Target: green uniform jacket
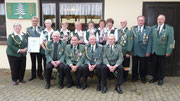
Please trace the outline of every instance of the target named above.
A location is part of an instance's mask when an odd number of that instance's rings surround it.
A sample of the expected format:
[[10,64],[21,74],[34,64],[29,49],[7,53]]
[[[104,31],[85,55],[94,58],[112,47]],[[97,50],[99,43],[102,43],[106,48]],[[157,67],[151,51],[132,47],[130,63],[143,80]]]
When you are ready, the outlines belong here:
[[117,43],[121,45],[122,47],[122,49],[123,55],[130,54],[133,46],[133,34],[131,34],[129,29],[127,27],[124,31],[124,33],[122,29],[119,29],[118,32],[118,39]]
[[133,56],[146,57],[146,53],[147,53],[151,54],[152,48],[152,37],[151,28],[147,26],[144,26],[144,27],[141,33],[139,33],[138,28],[138,26],[133,26],[131,29],[131,34],[133,34]]
[[39,26],[37,27],[38,29],[36,30],[39,30],[35,32],[32,26],[27,28],[27,33],[28,37],[40,37],[41,31],[45,30],[44,29],[44,28]]
[[122,64],[123,60],[123,56],[122,49],[121,45],[117,44],[114,45],[114,48],[112,54],[111,53],[111,48],[109,44],[104,47],[103,58],[103,62],[105,65],[109,65],[108,64],[112,66],[117,65],[118,66]]
[[96,47],[94,52],[92,54],[91,49],[91,45],[85,46],[85,64],[89,64],[94,65],[94,64],[98,65],[102,63],[102,55],[103,49],[102,51],[102,46],[101,46],[98,44],[96,44]]
[[174,49],[174,31],[173,27],[170,26],[166,24],[164,24],[164,26],[161,31],[159,35],[157,32],[158,28],[158,25],[154,25],[152,28],[152,41],[153,39],[152,48],[152,54],[154,54],[154,53],[158,55],[165,55],[167,53],[171,54],[172,52],[173,47]]
[[[64,36],[63,30],[62,32],[60,28],[59,30],[57,30],[60,34],[60,39],[62,40]],[[67,35],[68,39],[67,43],[70,43],[71,37],[71,32],[69,31],[67,32],[68,36]]]
[[65,54],[66,58],[65,56],[66,64],[68,65],[72,65],[70,64],[79,66],[83,65],[84,61],[84,49],[85,51],[84,45],[78,44],[77,48],[75,52],[73,50],[73,46],[74,45],[70,44],[66,46],[65,52],[66,56]]
[[23,33],[25,35],[22,35],[22,40],[20,40],[19,36],[14,34],[15,33],[13,33],[9,35],[7,41],[7,47],[6,51],[7,55],[13,56],[15,57],[19,57],[23,56],[21,55],[26,56],[27,53],[18,53],[18,50],[21,49],[27,48],[27,35]]
[[[46,64],[47,64],[52,61],[53,61],[54,51],[54,45],[53,41],[48,41],[45,52],[46,60]],[[64,42],[60,40],[58,46],[58,48],[57,53],[58,51],[57,57],[58,61],[62,62],[63,63],[64,63],[65,55],[64,51],[65,53],[66,42]]]

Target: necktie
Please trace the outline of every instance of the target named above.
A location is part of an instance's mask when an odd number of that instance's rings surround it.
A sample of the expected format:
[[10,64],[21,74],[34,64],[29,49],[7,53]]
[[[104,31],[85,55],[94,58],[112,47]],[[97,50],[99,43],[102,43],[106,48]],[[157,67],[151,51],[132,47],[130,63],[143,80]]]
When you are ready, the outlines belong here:
[[113,51],[112,45],[111,46],[111,55]]
[[157,29],[158,36],[160,33],[160,27],[162,26],[158,26],[158,31]]
[[75,51],[76,47],[74,45],[73,50],[73,51],[75,55]]
[[141,35],[141,26],[139,26],[139,35]]
[[58,43],[54,43],[54,53],[53,60],[56,61],[57,59],[57,55]]
[[92,54],[94,52],[93,47],[92,45],[91,50]]
[[35,31],[34,29],[35,35],[37,33],[36,28],[37,27],[34,27]]

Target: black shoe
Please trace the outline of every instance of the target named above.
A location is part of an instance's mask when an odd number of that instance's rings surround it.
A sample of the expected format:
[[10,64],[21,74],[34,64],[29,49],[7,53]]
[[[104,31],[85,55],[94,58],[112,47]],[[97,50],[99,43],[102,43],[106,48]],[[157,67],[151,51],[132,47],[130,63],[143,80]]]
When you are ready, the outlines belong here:
[[158,83],[159,86],[162,86],[163,84],[163,80],[159,80]]
[[32,77],[28,80],[31,81],[37,77]]
[[71,88],[74,84],[67,84],[67,88]]
[[26,81],[22,80],[18,81],[21,83],[26,83]]
[[115,89],[119,94],[123,94],[123,93],[119,86],[116,86]]
[[83,83],[82,87],[80,88],[83,90],[87,87],[87,83]]
[[103,86],[102,91],[103,94],[106,93],[107,89],[107,86]]
[[146,82],[146,79],[141,79],[141,82],[144,84],[146,84],[147,80]]
[[59,89],[63,89],[64,87],[64,85],[59,85]]
[[126,82],[127,80],[127,78],[123,78],[123,82]]
[[76,86],[77,89],[80,89],[81,87],[78,83]]
[[101,91],[101,86],[98,85],[96,89],[96,91]]
[[50,84],[47,83],[45,87],[45,89],[49,89],[50,88]]
[[39,76],[39,79],[42,80],[44,79],[43,76]]
[[139,80],[134,78],[130,81],[134,82],[138,81],[136,80]]
[[153,78],[149,81],[149,83],[153,83],[157,81],[157,79]]

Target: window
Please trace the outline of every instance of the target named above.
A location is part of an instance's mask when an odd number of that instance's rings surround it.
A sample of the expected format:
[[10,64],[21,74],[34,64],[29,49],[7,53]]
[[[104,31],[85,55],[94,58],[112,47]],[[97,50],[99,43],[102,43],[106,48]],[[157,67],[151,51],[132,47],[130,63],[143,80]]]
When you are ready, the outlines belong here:
[[0,3],[0,41],[6,41],[7,40],[6,35],[6,23],[5,20],[6,22],[5,17],[5,4],[4,3]]
[[51,19],[52,23],[52,27],[55,31],[56,27],[56,4],[54,3],[43,3],[42,6],[42,18],[43,18],[42,22],[44,26],[44,21],[47,19]]
[[87,23],[90,21],[94,21],[95,23],[96,28],[98,25],[99,20],[102,18],[102,3],[60,3],[59,6],[60,11],[59,14],[60,18],[60,22],[67,21],[69,24],[69,28],[67,29],[72,30],[74,29],[74,22],[79,21],[83,22],[82,23],[82,26],[83,30],[87,29]]

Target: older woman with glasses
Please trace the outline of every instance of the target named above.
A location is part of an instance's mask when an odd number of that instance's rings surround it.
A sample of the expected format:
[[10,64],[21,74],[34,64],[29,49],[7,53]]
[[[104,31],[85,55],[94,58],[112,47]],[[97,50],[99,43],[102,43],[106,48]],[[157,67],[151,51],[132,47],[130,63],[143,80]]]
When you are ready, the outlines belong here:
[[7,49],[6,51],[8,59],[10,65],[11,73],[12,77],[13,85],[17,85],[19,83],[25,83],[24,78],[25,70],[26,66],[26,62],[27,46],[27,35],[22,32],[21,31],[22,27],[21,24],[17,23],[16,22],[13,26],[14,32],[8,36],[7,45]]

